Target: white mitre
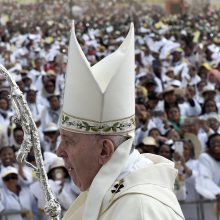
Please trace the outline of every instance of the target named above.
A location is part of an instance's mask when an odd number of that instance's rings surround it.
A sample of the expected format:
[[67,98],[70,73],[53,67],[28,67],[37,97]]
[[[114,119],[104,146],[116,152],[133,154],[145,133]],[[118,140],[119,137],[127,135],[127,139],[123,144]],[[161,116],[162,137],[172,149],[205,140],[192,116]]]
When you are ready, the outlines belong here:
[[70,131],[79,133],[108,134],[127,134],[135,129],[135,91],[134,56],[134,28],[132,23],[129,33],[126,38],[118,49],[113,53],[91,67],[90,66],[76,38],[74,27],[72,24],[72,30],[70,40],[65,87],[63,108],[61,118],[61,128]]

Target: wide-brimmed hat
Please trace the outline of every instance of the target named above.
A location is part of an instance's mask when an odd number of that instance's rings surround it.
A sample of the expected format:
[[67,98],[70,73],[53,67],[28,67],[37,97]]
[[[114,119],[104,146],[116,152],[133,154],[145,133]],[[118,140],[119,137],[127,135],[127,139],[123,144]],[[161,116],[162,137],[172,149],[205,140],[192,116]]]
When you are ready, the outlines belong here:
[[198,159],[199,155],[200,157],[201,151],[201,146],[200,142],[198,138],[195,134],[191,133],[188,133],[188,132],[184,134],[184,140],[190,141],[193,145],[194,146],[195,158],[196,159]]
[[149,136],[145,137],[144,137],[142,141],[142,144],[150,146],[154,146],[157,147],[158,146],[155,139],[153,137]]

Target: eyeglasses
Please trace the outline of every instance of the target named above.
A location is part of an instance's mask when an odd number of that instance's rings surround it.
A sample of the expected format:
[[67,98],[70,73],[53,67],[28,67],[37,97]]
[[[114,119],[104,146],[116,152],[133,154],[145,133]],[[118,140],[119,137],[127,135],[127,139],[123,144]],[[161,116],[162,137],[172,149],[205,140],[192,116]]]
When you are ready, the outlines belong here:
[[16,180],[18,179],[18,176],[15,174],[10,174],[12,175],[8,175],[3,178],[3,181]]
[[219,145],[220,144],[220,140],[212,140],[214,141],[210,141],[210,145]]

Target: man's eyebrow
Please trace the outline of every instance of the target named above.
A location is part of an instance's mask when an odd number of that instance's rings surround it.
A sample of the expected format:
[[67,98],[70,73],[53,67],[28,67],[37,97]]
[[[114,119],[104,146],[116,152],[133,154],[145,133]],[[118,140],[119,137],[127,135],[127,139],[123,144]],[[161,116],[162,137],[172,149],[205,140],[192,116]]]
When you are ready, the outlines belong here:
[[79,138],[78,137],[70,136],[72,135],[62,134],[61,137],[63,139],[68,140],[75,143],[78,142]]
[[65,134],[61,134],[61,138],[64,139],[71,138]]

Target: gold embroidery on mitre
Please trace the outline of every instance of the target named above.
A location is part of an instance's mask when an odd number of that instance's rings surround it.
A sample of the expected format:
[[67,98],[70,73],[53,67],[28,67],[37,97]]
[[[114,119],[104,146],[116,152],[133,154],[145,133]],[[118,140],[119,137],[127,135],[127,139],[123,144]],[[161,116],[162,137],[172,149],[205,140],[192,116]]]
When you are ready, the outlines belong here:
[[79,132],[96,133],[106,134],[117,133],[123,133],[131,131],[135,129],[135,118],[133,114],[131,117],[113,121],[99,122],[94,121],[85,119],[83,119],[71,116],[64,112],[62,112],[61,123],[61,127],[71,130],[74,130]]

